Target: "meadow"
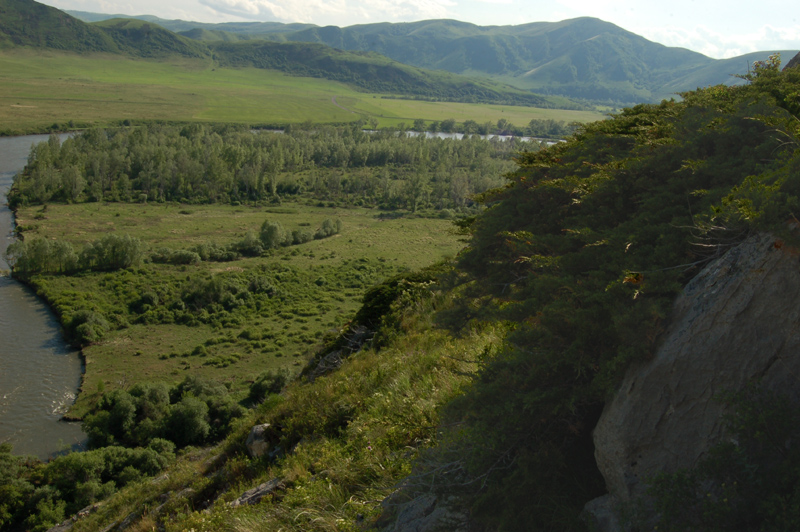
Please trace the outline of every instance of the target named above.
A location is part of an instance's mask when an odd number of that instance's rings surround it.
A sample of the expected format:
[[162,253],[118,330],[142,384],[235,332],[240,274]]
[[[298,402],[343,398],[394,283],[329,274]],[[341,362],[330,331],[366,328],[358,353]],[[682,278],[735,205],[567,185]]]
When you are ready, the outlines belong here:
[[601,113],[527,107],[392,99],[390,95],[357,92],[345,84],[321,79],[290,76],[279,72],[252,68],[216,68],[209,60],[180,58],[157,61],[136,60],[108,54],[80,55],[71,53],[18,48],[0,52],[0,135],[115,124],[125,121],[228,122],[275,127],[312,121],[316,123],[346,123],[361,119],[374,120],[378,127],[395,127],[402,123],[410,126],[414,119],[437,120],[453,118],[459,121],[496,122],[501,119],[522,127],[534,118],[547,118],[567,122],[585,122],[605,118]]
[[[249,231],[257,231],[265,220],[280,222],[287,230],[318,227],[326,218],[342,220],[342,232],[332,237],[270,251],[266,256],[223,262],[203,262],[187,265],[146,263],[128,270],[34,277],[36,289],[64,317],[78,308],[90,309],[109,317],[113,329],[100,340],[84,348],[86,371],[78,401],[70,412],[73,417],[83,416],[103,392],[131,387],[134,383],[159,380],[176,383],[189,374],[224,383],[241,398],[257,375],[269,369],[299,370],[326,337],[334,336],[346,325],[360,305],[365,289],[388,277],[456,255],[461,246],[449,220],[411,216],[382,217],[377,209],[319,207],[314,204],[284,202],[280,207],[253,206],[107,203],[53,204],[20,208],[16,217],[27,239],[41,237],[66,241],[79,248],[109,233],[138,237],[151,251],[159,248],[184,249],[211,241],[223,247],[240,239]],[[278,289],[273,296],[258,301],[256,306],[220,312],[221,318],[182,324],[132,310],[143,293],[156,292],[163,308],[181,294],[216,277],[250,282],[257,275]]]

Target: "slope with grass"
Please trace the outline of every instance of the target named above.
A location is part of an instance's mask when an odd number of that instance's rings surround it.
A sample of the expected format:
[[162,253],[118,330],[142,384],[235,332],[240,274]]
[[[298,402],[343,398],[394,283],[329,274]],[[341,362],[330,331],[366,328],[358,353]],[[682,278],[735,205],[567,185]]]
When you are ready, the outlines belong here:
[[[55,130],[69,130],[96,125],[118,125],[124,121],[139,123],[150,121],[195,122],[236,122],[259,126],[283,127],[310,121],[317,123],[343,123],[372,118],[379,127],[409,125],[416,119],[439,120],[450,118],[495,123],[502,118],[522,127],[534,118],[551,118],[566,122],[602,119],[602,114],[591,111],[575,111],[529,107],[390,99],[385,95],[359,92],[342,83],[322,79],[291,76],[275,71],[252,68],[218,68],[207,59],[168,58],[155,61],[145,61],[113,55],[85,55],[49,50],[13,49],[0,52],[0,134],[10,135]],[[341,106],[333,105],[334,97]]]
[[551,107],[558,105],[581,108],[580,104],[551,101],[544,97],[490,80],[473,80],[463,76],[435,72],[400,64],[374,53],[359,53],[336,50],[324,45],[304,45],[297,43],[235,43],[217,42],[205,43],[183,37],[150,22],[134,19],[113,19],[87,24],[60,11],[29,0],[4,0],[0,5],[3,17],[0,27],[0,39],[9,47],[27,47],[66,50],[82,53],[89,52],[118,53],[140,58],[196,58],[213,59],[220,66],[251,67],[280,71],[295,75],[316,77],[343,82],[358,89],[419,98],[473,102],[488,102],[530,106]]

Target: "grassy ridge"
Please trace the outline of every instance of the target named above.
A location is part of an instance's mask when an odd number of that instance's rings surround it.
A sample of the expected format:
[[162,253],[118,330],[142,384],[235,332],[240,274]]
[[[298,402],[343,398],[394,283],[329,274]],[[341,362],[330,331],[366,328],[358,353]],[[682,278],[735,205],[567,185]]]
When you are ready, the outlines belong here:
[[[445,116],[480,121],[506,119],[515,124],[521,125],[543,116],[568,122],[594,120],[603,117],[598,113],[510,106],[491,106],[475,104],[382,99],[377,95],[358,92],[343,84],[320,79],[295,77],[277,72],[252,68],[230,69],[215,68],[209,60],[174,58],[168,61],[143,61],[108,55],[83,56],[64,52],[19,49],[0,52],[0,121],[6,135],[45,130],[57,121],[66,130],[71,119],[75,125],[117,123],[121,120],[216,121],[279,125],[309,121],[320,123],[350,122],[362,117],[376,119],[379,126],[389,126],[419,118],[438,119]],[[333,103],[334,96],[341,107]]]

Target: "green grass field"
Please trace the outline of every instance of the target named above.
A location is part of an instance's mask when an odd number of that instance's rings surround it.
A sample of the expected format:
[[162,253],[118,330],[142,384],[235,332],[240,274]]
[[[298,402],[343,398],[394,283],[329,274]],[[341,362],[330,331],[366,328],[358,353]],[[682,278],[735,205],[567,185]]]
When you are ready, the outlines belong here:
[[50,51],[18,49],[0,52],[0,129],[6,133],[40,131],[54,124],[102,125],[123,120],[144,120],[230,122],[277,125],[310,121],[318,123],[351,122],[361,117],[377,119],[379,127],[392,126],[404,122],[408,125],[416,118],[435,120],[454,118],[459,121],[495,122],[503,117],[514,125],[525,125],[533,118],[550,118],[566,121],[590,121],[604,118],[600,113],[523,107],[387,99],[381,95],[360,93],[343,84],[322,79],[293,77],[278,72],[255,69],[215,69],[205,60],[178,59],[170,61],[147,61],[97,54],[90,56]]
[[[456,253],[462,246],[447,220],[413,217],[379,219],[379,211],[368,209],[340,209],[285,202],[281,207],[236,207],[224,205],[120,204],[87,203],[23,208],[18,213],[18,223],[27,228],[25,238],[44,237],[69,241],[78,248],[111,232],[139,237],[151,250],[162,246],[184,250],[198,243],[212,241],[224,245],[240,239],[249,230],[257,231],[264,220],[279,221],[286,229],[315,228],[326,218],[340,218],[344,224],[340,235],[274,251],[270,256],[183,266],[147,263],[132,271],[82,273],[74,276],[45,276],[35,279],[40,292],[59,311],[67,314],[78,308],[94,308],[109,317],[120,317],[131,324],[108,333],[102,340],[85,348],[86,370],[80,395],[71,413],[81,417],[101,391],[128,387],[137,382],[157,380],[176,382],[191,374],[230,384],[232,390],[243,393],[255,377],[266,369],[284,367],[297,371],[326,335],[335,333],[353,317],[366,288],[402,271],[419,268]],[[282,292],[254,312],[232,312],[218,323],[199,323],[191,326],[168,323],[140,323],[128,307],[145,291],[156,291],[164,300],[220,274],[230,279],[262,274]]]

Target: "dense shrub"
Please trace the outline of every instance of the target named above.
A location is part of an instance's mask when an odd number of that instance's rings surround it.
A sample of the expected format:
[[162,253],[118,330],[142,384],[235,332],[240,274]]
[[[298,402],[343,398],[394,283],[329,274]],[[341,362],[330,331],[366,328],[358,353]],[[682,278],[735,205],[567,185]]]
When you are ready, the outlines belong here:
[[287,383],[289,374],[284,368],[279,370],[268,370],[260,374],[250,386],[248,399],[253,403],[262,402],[268,395],[279,393]]
[[183,447],[187,445],[201,444],[221,438],[226,434],[232,421],[244,414],[244,410],[228,393],[227,388],[195,377],[189,377],[171,389],[162,383],[139,383],[128,391],[116,390],[103,394],[98,402],[94,412],[84,418],[83,427],[89,438],[89,445],[96,448],[112,445],[137,446],[154,446],[161,448],[168,445]]
[[102,315],[96,312],[88,310],[79,310],[73,314],[68,322],[67,330],[70,335],[78,344],[83,345],[94,342],[102,338],[109,329],[110,325]]

